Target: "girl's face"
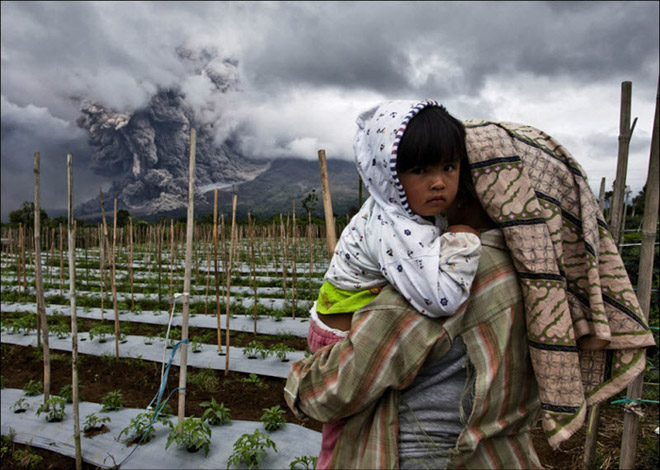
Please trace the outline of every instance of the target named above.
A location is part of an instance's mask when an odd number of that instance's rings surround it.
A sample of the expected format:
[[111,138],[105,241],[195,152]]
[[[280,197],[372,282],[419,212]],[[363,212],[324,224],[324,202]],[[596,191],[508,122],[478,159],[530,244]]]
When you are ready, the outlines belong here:
[[403,173],[398,173],[398,177],[404,189],[410,208],[417,214],[424,217],[430,217],[438,215],[444,212],[453,204],[456,197],[459,185],[460,161],[452,163],[445,163],[424,167],[415,167]]

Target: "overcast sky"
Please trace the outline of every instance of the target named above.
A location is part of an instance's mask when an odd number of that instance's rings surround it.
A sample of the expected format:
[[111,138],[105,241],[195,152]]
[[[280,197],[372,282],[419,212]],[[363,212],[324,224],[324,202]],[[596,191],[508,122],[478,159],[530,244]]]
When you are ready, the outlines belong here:
[[[218,143],[231,135],[244,155],[262,158],[294,156],[316,160],[316,151],[324,147],[329,157],[349,159],[357,114],[385,99],[438,99],[458,118],[511,121],[534,125],[558,139],[584,167],[596,194],[603,176],[610,190],[616,171],[621,81],[633,82],[632,115],[639,118],[631,144],[628,180],[634,195],[645,185],[659,67],[659,2],[348,2],[47,2],[1,1],[1,219],[33,196],[33,153],[40,151],[42,164],[42,208],[66,208],[66,152],[74,153],[76,204],[96,195],[100,185],[107,187],[111,181],[89,170],[91,154],[86,132],[76,126],[82,99],[90,99],[127,114],[143,107],[158,89],[179,87],[202,119],[215,123]],[[213,71],[231,79],[233,85],[226,94],[217,93],[210,76]]]

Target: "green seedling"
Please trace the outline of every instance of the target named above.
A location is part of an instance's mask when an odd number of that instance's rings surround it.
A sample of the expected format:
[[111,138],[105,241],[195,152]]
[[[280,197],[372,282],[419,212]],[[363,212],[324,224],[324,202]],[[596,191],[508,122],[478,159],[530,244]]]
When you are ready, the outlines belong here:
[[270,448],[277,452],[276,444],[267,436],[262,433],[257,429],[251,434],[247,433],[240,436],[233,446],[234,451],[228,460],[227,468],[228,470],[231,466],[238,467],[242,461],[247,465],[248,469],[259,469],[262,459],[267,453],[267,449]]
[[120,390],[115,390],[117,391],[108,392],[101,400],[102,407],[101,411],[105,412],[114,411],[120,410],[123,406],[123,397]]
[[11,408],[14,412],[15,413],[20,413],[24,412],[29,408],[29,404],[27,400],[24,398],[19,398],[11,407]]
[[286,419],[284,418],[285,410],[284,411],[279,404],[270,408],[263,409],[264,413],[259,420],[264,424],[264,428],[268,431],[274,431],[279,429],[286,425]]
[[202,419],[206,421],[211,425],[222,425],[226,423],[231,424],[231,411],[229,408],[225,407],[223,403],[217,403],[215,399],[212,397],[210,402],[207,401],[200,403],[200,407],[207,408],[202,415]]
[[147,410],[147,411],[140,413],[130,421],[129,425],[121,431],[117,438],[121,438],[125,433],[129,442],[136,442],[141,439],[144,442],[148,442],[151,438],[154,432],[153,423],[158,422],[171,428],[174,426],[172,424],[168,419],[161,416],[157,419],[154,419],[156,413],[152,410]]
[[72,386],[70,385],[65,385],[59,390],[58,395],[65,399],[66,403],[72,403],[73,401]]
[[61,397],[54,395],[48,400],[39,407],[37,411],[37,416],[44,412],[47,414],[46,419],[50,422],[57,422],[62,421],[65,415],[65,400]]
[[263,382],[262,381],[256,374],[250,372],[249,377],[241,379],[242,382],[250,384],[255,385],[259,388],[263,388],[264,386]]
[[289,466],[290,470],[314,470],[316,467],[318,461],[318,457],[308,456],[299,456],[292,461]]
[[296,351],[284,343],[279,343],[272,346],[271,351],[283,362],[288,362],[289,360],[287,354]]
[[25,396],[35,396],[43,393],[43,385],[41,381],[35,381],[31,379],[27,383],[24,388]]
[[110,417],[106,416],[102,417],[99,417],[93,413],[86,416],[86,420],[83,425],[83,431],[87,432],[101,429],[104,424],[111,421]]
[[208,423],[202,419],[191,416],[183,419],[180,426],[172,426],[166,445],[166,450],[175,441],[179,447],[183,446],[190,452],[196,452],[201,449],[204,449],[206,455],[208,455],[211,436],[211,430]]
[[92,341],[95,337],[99,337],[99,343],[103,343],[107,341],[107,336],[111,336],[114,334],[114,330],[112,326],[107,324],[103,324],[94,327],[89,330],[89,337]]

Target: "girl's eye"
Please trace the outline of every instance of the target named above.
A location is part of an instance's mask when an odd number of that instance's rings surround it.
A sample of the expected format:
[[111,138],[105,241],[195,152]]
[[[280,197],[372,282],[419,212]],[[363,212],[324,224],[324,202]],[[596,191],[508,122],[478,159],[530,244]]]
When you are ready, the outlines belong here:
[[420,175],[425,173],[425,168],[421,167],[415,167],[410,170],[411,173],[416,175]]
[[449,164],[444,166],[444,171],[448,172],[453,171],[456,169],[456,165],[454,164]]

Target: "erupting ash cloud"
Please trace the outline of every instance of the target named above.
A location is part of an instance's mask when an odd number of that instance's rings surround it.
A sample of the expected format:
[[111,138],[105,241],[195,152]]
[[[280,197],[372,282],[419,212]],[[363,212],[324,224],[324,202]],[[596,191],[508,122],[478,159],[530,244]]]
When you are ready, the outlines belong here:
[[[216,101],[207,99],[236,88],[236,63],[230,60],[218,61],[214,54],[205,50],[198,54],[186,49],[178,49],[180,59],[192,62],[195,75],[203,78],[206,88],[202,94],[206,99],[200,112],[196,112],[189,101],[200,101],[194,96],[187,96],[181,88],[162,89],[153,96],[146,106],[130,112],[115,111],[91,100],[83,100],[81,107],[82,116],[77,120],[77,125],[89,133],[89,144],[95,149],[91,165],[95,172],[116,179],[106,196],[107,200],[117,199],[118,207],[127,209],[136,215],[147,215],[180,209],[187,204],[188,170],[188,159],[190,144],[190,128],[196,128],[196,178],[197,197],[201,196],[202,190],[217,185],[235,184],[251,180],[267,168],[265,163],[250,160],[237,154],[226,143],[215,143],[218,121],[203,122],[198,116],[211,114],[217,119]],[[82,204],[82,214],[95,214],[100,211],[99,198]]]

